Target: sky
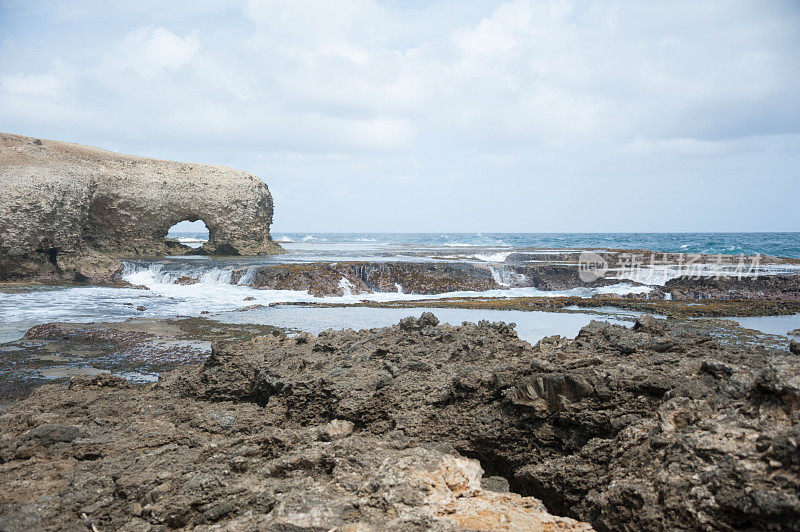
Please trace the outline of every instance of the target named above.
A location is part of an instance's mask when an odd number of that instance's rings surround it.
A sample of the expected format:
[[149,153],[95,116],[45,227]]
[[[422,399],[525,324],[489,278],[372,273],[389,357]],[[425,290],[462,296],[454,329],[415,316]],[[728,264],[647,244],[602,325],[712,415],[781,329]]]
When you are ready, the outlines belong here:
[[157,0],[0,0],[0,131],[97,146],[120,152],[174,160],[220,164],[252,172],[268,183],[275,202],[273,231],[412,232],[800,231],[800,3],[796,0],[544,1],[300,0],[285,1]]

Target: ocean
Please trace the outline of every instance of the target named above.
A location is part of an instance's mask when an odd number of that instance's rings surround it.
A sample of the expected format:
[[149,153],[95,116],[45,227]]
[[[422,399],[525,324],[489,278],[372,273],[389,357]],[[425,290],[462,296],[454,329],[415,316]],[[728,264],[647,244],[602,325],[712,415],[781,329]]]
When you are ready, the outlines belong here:
[[[269,308],[269,319],[284,322],[281,316],[295,312],[279,303],[348,303],[362,300],[387,301],[449,297],[579,296],[588,297],[602,293],[626,294],[648,292],[650,288],[623,282],[603,288],[577,288],[561,291],[543,291],[531,287],[479,292],[456,292],[427,296],[403,293],[400,287],[396,293],[350,294],[320,298],[303,291],[256,289],[241,280],[236,285],[230,282],[234,268],[254,268],[266,264],[353,261],[431,261],[446,258],[462,261],[501,263],[510,252],[519,248],[561,249],[565,248],[646,249],[663,252],[726,254],[759,254],[800,258],[800,233],[340,233],[274,232],[272,237],[286,248],[288,254],[262,257],[221,258],[197,256],[125,261],[124,279],[133,285],[144,286],[149,290],[87,286],[55,287],[31,286],[0,290],[0,342],[17,339],[29,328],[37,324],[56,321],[120,321],[132,318],[158,319],[211,313],[217,317],[247,305],[263,305]],[[171,233],[170,237],[179,238],[197,247],[209,237],[207,233]],[[175,282],[181,275],[199,278],[199,283],[184,286]],[[501,272],[503,264],[490,264],[491,270]],[[485,319],[479,312],[474,312],[475,319]]]
[[[278,242],[290,241],[295,242],[338,244],[346,243],[430,247],[502,247],[523,248],[527,247],[544,248],[580,248],[647,249],[652,251],[715,254],[757,254],[796,258],[800,258],[800,232],[736,233],[335,233],[273,232],[273,238]],[[194,237],[207,238],[207,233],[194,233]]]

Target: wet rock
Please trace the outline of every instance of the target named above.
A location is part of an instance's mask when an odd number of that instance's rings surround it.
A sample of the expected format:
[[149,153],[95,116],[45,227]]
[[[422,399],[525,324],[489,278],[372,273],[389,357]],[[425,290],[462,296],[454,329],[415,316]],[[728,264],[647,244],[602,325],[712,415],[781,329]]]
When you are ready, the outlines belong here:
[[515,264],[491,265],[462,262],[380,262],[351,262],[300,264],[276,264],[236,269],[232,276],[232,282],[237,283],[247,275],[247,284],[261,289],[305,290],[314,295],[323,296],[380,292],[397,292],[400,288],[404,293],[423,294],[436,294],[458,291],[481,291],[517,287],[534,287],[544,290],[564,290],[582,286],[601,286],[617,283],[615,279],[602,279],[589,283],[581,280],[574,266]]
[[264,308],[264,305],[260,304],[253,304],[255,305],[250,305],[243,307],[238,308],[233,311],[238,312],[243,312],[251,310],[255,310],[257,309]]
[[691,299],[731,299],[754,300],[791,301],[800,301],[800,275],[763,275],[756,277],[725,277],[719,278],[713,277],[689,278],[683,277],[670,280],[665,284],[664,290],[671,293],[674,300]]
[[789,344],[789,348],[790,352],[795,354],[800,355],[800,342],[799,342],[795,340],[790,340]]

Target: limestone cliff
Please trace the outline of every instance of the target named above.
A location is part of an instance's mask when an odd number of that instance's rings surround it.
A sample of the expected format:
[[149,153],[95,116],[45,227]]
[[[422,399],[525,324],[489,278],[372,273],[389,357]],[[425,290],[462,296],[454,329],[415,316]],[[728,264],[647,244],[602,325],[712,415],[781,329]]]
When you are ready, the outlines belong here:
[[187,247],[165,241],[168,228],[182,220],[203,220],[209,230],[210,240],[201,250],[209,254],[243,255],[275,254],[283,251],[268,234],[273,212],[272,198],[266,184],[251,174],[219,166],[165,161],[115,153],[81,145],[0,133],[0,280],[33,278],[75,281],[107,281],[122,267],[117,258],[127,256],[152,256],[187,253]]

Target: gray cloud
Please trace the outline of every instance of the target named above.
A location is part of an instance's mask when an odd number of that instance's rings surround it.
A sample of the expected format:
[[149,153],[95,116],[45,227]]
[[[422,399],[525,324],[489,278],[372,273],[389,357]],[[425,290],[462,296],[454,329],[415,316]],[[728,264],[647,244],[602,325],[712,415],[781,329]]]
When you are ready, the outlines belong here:
[[276,227],[285,230],[531,231],[676,230],[796,230],[800,217],[790,198],[798,195],[800,140],[800,12],[795,3],[716,0],[659,2],[609,1],[406,2],[297,0],[293,2],[248,1],[238,5],[220,1],[113,3],[77,0],[70,2],[0,2],[0,129],[43,137],[60,138],[144,155],[227,164],[255,172],[269,183],[277,199]]

